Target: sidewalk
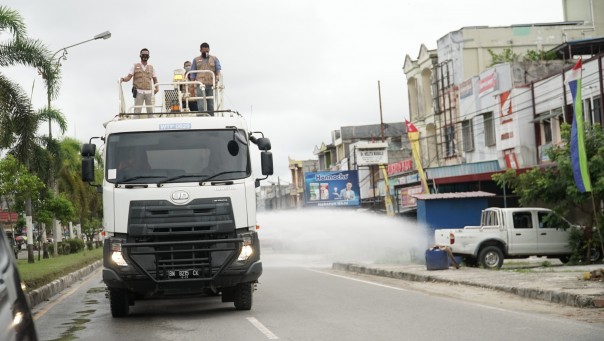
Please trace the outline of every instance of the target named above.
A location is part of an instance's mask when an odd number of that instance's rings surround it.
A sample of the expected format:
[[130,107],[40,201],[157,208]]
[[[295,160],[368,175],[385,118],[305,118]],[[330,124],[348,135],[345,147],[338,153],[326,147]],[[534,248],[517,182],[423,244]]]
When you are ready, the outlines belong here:
[[337,270],[393,278],[411,281],[428,282],[426,281],[451,283],[497,290],[518,295],[523,297],[542,300],[582,308],[604,308],[604,279],[596,280],[583,280],[583,273],[604,268],[604,264],[585,265],[575,266],[555,265],[544,267],[538,264],[530,264],[517,267],[506,265],[500,270],[490,270],[462,266],[459,270],[452,267],[446,270],[427,271],[425,265],[354,264],[340,263],[333,263],[332,268]]

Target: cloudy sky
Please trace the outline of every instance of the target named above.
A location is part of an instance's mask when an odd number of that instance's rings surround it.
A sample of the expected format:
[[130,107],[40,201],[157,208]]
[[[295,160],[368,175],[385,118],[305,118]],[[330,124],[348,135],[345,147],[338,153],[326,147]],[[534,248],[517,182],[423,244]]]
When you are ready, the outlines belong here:
[[[62,62],[63,75],[60,97],[52,103],[66,115],[70,126],[65,134],[83,141],[103,134],[102,123],[118,114],[118,81],[138,59],[139,49],[148,48],[160,82],[170,80],[174,69],[199,54],[199,44],[209,42],[212,53],[221,60],[226,90],[226,107],[240,112],[256,131],[263,131],[272,141],[276,175],[289,182],[288,156],[295,159],[312,159],[314,146],[330,142],[330,132],[344,126],[380,123],[380,116],[377,84],[380,80],[384,122],[399,122],[408,116],[406,80],[402,68],[405,57],[417,58],[421,43],[434,50],[438,38],[467,26],[508,26],[513,24],[555,22],[563,21],[562,1],[543,0],[494,2],[481,0],[426,0],[422,1],[354,0],[237,0],[203,1],[145,1],[106,0],[95,2],[76,0],[49,1],[45,0],[3,0],[2,4],[19,12],[25,20],[29,37],[42,40],[52,52],[85,40],[105,31],[113,33],[110,39],[93,41],[68,49],[67,60]],[[42,80],[35,70],[17,67],[1,71],[21,84],[32,97],[35,108],[45,107],[46,99]]]

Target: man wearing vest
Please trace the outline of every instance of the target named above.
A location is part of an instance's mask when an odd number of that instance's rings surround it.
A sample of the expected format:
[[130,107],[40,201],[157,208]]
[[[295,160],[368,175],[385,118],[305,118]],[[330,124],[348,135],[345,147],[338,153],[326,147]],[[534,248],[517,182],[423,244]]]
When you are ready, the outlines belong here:
[[158,92],[157,84],[158,82],[155,71],[152,65],[147,63],[150,56],[148,49],[143,48],[140,53],[141,62],[133,65],[130,70],[127,76],[121,78],[121,82],[127,82],[134,77],[133,83],[133,87],[136,88],[135,106],[134,113],[141,113],[143,102],[146,106],[146,110],[147,114],[152,113],[153,111],[152,103],[153,95]]
[[[200,46],[201,55],[194,58],[191,67],[191,71],[200,70],[208,70],[213,72],[215,79],[207,72],[195,73],[190,74],[191,80],[196,80],[202,82],[205,87],[205,97],[212,97],[214,92],[213,91],[214,85],[218,83],[220,79],[221,65],[217,57],[209,54],[210,48],[208,43],[204,42]],[[200,111],[206,111],[211,115],[213,115],[214,107],[214,102],[212,98],[208,98],[205,102],[202,98],[198,100],[198,107]],[[197,92],[197,97],[203,97],[203,93],[201,87],[198,87]]]

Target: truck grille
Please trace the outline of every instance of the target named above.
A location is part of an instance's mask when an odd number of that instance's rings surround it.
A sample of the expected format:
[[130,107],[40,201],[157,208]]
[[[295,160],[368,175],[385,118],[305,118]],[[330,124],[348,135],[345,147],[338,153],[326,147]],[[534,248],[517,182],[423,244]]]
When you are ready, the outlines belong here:
[[199,281],[211,281],[236,259],[240,252],[243,239],[236,238],[234,218],[230,198],[213,198],[211,199],[196,199],[185,205],[175,205],[168,201],[132,201],[129,210],[127,243],[122,245],[125,257],[140,270],[157,283],[166,282]]

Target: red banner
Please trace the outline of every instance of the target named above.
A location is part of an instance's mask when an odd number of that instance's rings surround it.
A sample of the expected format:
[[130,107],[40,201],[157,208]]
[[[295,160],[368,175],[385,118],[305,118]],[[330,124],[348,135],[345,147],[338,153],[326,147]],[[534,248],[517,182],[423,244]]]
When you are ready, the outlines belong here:
[[487,93],[489,93],[497,89],[497,75],[495,70],[493,70],[490,74],[486,75],[479,80],[479,95],[482,96]]
[[18,218],[18,214],[15,212],[0,212],[0,222],[9,222],[9,218],[10,218],[10,222],[17,222]]
[[408,160],[405,160],[390,164],[388,164],[388,168],[387,171],[388,175],[391,175],[400,173],[412,170],[413,168],[413,164],[411,159],[406,159]]

